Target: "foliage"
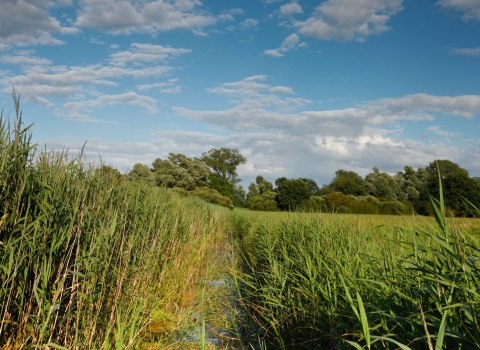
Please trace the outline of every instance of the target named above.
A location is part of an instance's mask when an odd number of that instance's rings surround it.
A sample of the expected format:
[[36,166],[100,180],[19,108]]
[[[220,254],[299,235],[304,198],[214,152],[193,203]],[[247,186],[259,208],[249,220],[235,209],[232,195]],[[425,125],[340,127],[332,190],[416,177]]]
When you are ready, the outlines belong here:
[[238,177],[237,168],[238,166],[247,162],[247,159],[240,154],[238,149],[233,149],[223,147],[219,149],[214,148],[206,152],[202,153],[202,157],[201,159],[215,174],[233,184],[238,183],[237,175]]
[[276,200],[280,209],[285,210],[295,210],[299,208],[304,200],[308,200],[311,195],[306,183],[300,179],[287,179],[283,177],[276,180],[275,183],[276,187],[275,191],[277,192]]
[[200,198],[206,201],[206,202],[218,205],[229,208],[229,209],[233,210],[234,206],[232,201],[230,198],[223,196],[217,191],[213,189],[203,187],[205,188],[200,188],[192,192],[192,195]]
[[275,199],[277,194],[272,191],[268,191],[270,192],[265,192],[261,195],[250,196],[247,200],[248,208],[252,210],[259,211],[278,211],[277,203]]
[[[244,259],[242,269],[235,272],[235,279],[241,288],[241,301],[261,329],[267,348],[292,349],[385,349],[474,349],[480,347],[480,336],[478,329],[480,318],[480,265],[478,259],[480,248],[478,233],[479,222],[452,220],[447,219],[441,190],[439,202],[430,199],[437,226],[430,219],[424,220],[387,217],[382,218],[318,214],[276,213],[258,215],[236,212],[232,219],[240,254]],[[364,202],[386,203],[371,198],[364,198]]]
[[168,160],[163,160],[159,157],[152,163],[153,167],[153,172],[155,176],[156,184],[161,187],[168,187],[166,188],[179,187],[189,191],[194,190],[200,187],[206,187],[210,185],[209,174],[210,176],[210,171],[200,159],[196,158],[190,158],[182,154],[169,153]]
[[342,169],[335,172],[336,176],[329,185],[333,191],[337,192],[341,192],[347,195],[362,196],[366,194],[365,186],[364,181],[358,174],[352,171],[347,171]]
[[154,175],[151,170],[148,166],[140,163],[136,163],[133,168],[128,174],[129,179],[133,182],[137,182],[137,183],[141,182],[151,186],[154,186],[156,183]]
[[233,194],[233,202],[235,207],[245,208],[247,205],[247,194],[242,185],[239,185],[234,187]]
[[146,330],[156,308],[172,313],[184,308],[179,296],[201,281],[210,263],[209,253],[204,247],[214,244],[219,232],[225,229],[225,212],[218,210],[214,213],[207,203],[179,198],[160,188],[152,187],[149,181],[151,171],[145,166],[135,166],[129,177],[134,181],[118,181],[118,174],[108,168],[94,169],[82,163],[80,158],[70,158],[67,153],[39,152],[30,142],[29,128],[22,128],[18,112],[18,100],[16,99],[17,119],[13,127],[1,116],[0,125],[0,349],[39,348],[131,349],[139,347],[140,337]]

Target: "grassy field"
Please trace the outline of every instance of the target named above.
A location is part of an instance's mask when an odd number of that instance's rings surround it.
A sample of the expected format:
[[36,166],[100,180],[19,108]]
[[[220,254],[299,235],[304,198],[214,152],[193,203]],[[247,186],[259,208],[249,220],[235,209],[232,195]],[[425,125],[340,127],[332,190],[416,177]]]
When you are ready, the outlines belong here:
[[227,225],[228,209],[211,206],[198,199],[185,200],[166,190],[127,181],[111,172],[101,170],[85,164],[81,158],[70,159],[66,154],[38,151],[30,141],[29,130],[22,127],[17,106],[17,122],[11,125],[4,118],[0,123],[0,349],[36,348],[43,349],[106,349],[149,348],[150,340],[149,328],[152,324],[165,325],[156,333],[155,348],[162,348],[174,331],[186,324],[191,304],[191,290],[215,273],[215,256],[211,251],[220,244]]
[[[446,218],[441,198],[435,205],[435,217],[368,216],[323,214],[254,212],[240,209],[231,210],[206,203],[197,198],[183,198],[173,192],[141,183],[134,183],[106,168],[97,168],[67,154],[39,151],[30,141],[29,129],[22,126],[16,99],[17,120],[10,125],[6,119],[0,120],[0,349],[197,349],[216,348],[206,343],[204,330],[199,340],[186,342],[182,335],[199,328],[192,314],[202,315],[201,331],[215,323],[236,330],[237,320],[213,314],[206,322],[205,313],[224,313],[228,298],[225,290],[206,290],[205,281],[224,279],[227,272],[237,288],[240,304],[247,313],[238,315],[244,329],[243,340],[253,340],[254,348],[279,349],[474,349],[480,347],[479,321],[480,285],[480,224],[479,220]],[[235,349],[243,348],[236,340]]]
[[334,215],[330,214],[260,213],[237,211],[233,217],[239,253],[244,260],[236,275],[238,285],[242,287],[242,302],[263,330],[267,348],[298,349],[346,349],[350,348],[393,349],[471,349],[480,347],[479,325],[480,277],[479,253],[480,221],[473,219],[445,219],[439,205],[436,219],[419,217]]

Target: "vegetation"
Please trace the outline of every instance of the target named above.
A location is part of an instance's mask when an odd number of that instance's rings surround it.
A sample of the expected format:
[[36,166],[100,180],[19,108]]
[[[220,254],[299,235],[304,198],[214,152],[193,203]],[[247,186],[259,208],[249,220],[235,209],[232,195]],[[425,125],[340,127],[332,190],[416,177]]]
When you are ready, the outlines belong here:
[[[219,209],[211,210],[208,204],[193,198],[186,201],[172,192],[152,185],[149,169],[137,165],[129,176],[140,181],[129,181],[108,167],[94,168],[84,165],[79,158],[71,159],[64,153],[40,152],[30,143],[29,127],[23,128],[16,98],[17,121],[12,125],[2,116],[0,123],[0,348],[15,349],[27,347],[69,349],[123,349],[136,347],[153,323],[161,324],[178,322],[187,317],[192,301],[185,298],[191,288],[207,278],[212,266],[212,252],[225,228],[227,211]],[[169,339],[170,328],[164,327],[165,340]]]
[[[157,159],[152,168],[138,163],[127,176],[108,166],[93,167],[85,165],[80,157],[72,159],[65,153],[41,152],[31,143],[30,128],[22,126],[18,100],[15,95],[16,121],[12,123],[0,116],[0,348],[170,349],[207,348],[208,310],[221,309],[211,301],[226,290],[216,292],[205,284],[206,280],[219,277],[228,269],[239,293],[239,302],[246,312],[241,321],[245,323],[244,342],[254,337],[267,348],[288,349],[472,349],[480,347],[480,224],[479,220],[454,216],[478,216],[478,178],[470,178],[466,170],[445,159],[416,170],[409,167],[393,176],[376,169],[364,179],[350,171],[337,171],[332,183],[321,188],[311,179],[277,179],[275,186],[260,175],[250,186],[248,194],[237,184],[236,165],[238,152],[213,151],[203,156],[234,155],[233,168],[223,173],[207,166],[204,160],[171,153],[167,160]],[[201,330],[198,342],[188,345],[181,338],[192,328]],[[234,201],[214,188],[221,185],[228,189]],[[189,317],[194,309],[202,318],[196,324]],[[220,320],[233,330],[237,321]],[[433,217],[418,217],[413,214],[421,210]],[[254,210],[233,210],[235,203]]]
[[359,218],[347,215],[321,215],[290,213],[255,214],[250,212],[234,212],[233,218],[239,252],[244,262],[234,276],[241,290],[243,304],[258,323],[268,348],[291,349],[445,349],[471,349],[480,347],[478,328],[480,305],[479,222],[446,220],[444,204],[442,199],[439,205],[432,203],[436,224],[430,218],[416,222],[410,219],[367,216]]

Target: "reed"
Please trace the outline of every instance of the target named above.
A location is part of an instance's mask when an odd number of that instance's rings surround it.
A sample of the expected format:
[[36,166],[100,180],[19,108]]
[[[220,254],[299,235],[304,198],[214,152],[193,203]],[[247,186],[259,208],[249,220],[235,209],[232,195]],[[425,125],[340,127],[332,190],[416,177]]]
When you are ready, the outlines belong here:
[[39,151],[31,141],[30,127],[23,127],[18,97],[14,95],[16,117],[14,123],[2,115],[0,119],[0,348],[11,349],[30,348],[87,349],[125,349],[137,347],[148,332],[149,325],[164,310],[163,315],[177,313],[187,288],[202,281],[210,259],[208,248],[214,245],[226,222],[226,212],[220,209],[212,210],[211,206],[197,199],[184,200],[174,193],[140,183],[133,183],[110,172],[85,164],[81,157],[71,158],[65,153]]
[[446,218],[442,197],[437,202],[432,199],[434,218],[403,218],[314,214],[261,214],[239,211],[231,217],[238,244],[238,251],[244,261],[234,275],[242,295],[242,303],[262,329],[270,348],[293,349],[346,349],[354,347],[360,349],[467,349],[480,347],[479,322],[479,226],[479,221]]

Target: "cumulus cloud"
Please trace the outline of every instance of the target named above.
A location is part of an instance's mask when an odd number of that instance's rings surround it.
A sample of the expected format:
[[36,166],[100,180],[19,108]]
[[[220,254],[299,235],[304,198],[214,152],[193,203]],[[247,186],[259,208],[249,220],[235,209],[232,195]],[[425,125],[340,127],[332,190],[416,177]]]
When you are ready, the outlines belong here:
[[480,47],[477,47],[473,48],[458,48],[453,50],[454,53],[462,55],[473,56],[480,56]]
[[166,2],[159,0],[147,2],[141,1],[134,3],[124,0],[82,0],[79,5],[80,7],[79,14],[76,20],[76,25],[80,27],[86,27],[100,29],[117,34],[121,33],[126,34],[133,32],[147,32],[154,33],[158,31],[166,31],[178,29],[184,29],[197,30],[206,26],[214,24],[217,20],[214,16],[205,13],[199,10],[201,2],[197,0],[177,0]]
[[[235,82],[222,84],[208,91],[224,96],[234,103],[234,107],[222,110],[193,110],[175,106],[174,111],[179,115],[231,131],[231,135],[219,141],[219,145],[236,144],[249,159],[249,163],[243,170],[242,176],[253,176],[257,174],[280,176],[309,176],[318,178],[319,174],[333,174],[335,169],[346,168],[365,174],[374,166],[378,166],[383,170],[395,172],[402,169],[404,165],[424,166],[435,157],[444,157],[462,163],[471,155],[475,160],[475,166],[480,172],[480,154],[477,150],[429,141],[419,141],[403,138],[404,128],[413,126],[409,122],[436,120],[432,113],[441,113],[453,116],[472,117],[480,112],[479,96],[435,96],[424,94],[408,95],[403,97],[371,101],[349,108],[334,110],[309,110],[310,101],[297,97],[287,97],[292,92],[288,87],[268,85],[266,75],[258,75]],[[451,137],[460,135],[456,131],[446,130],[434,125],[429,130],[442,136]],[[191,135],[187,143],[194,142]],[[209,139],[204,134],[200,139]],[[180,139],[175,137],[177,143]]]
[[0,43],[4,44],[15,45],[37,44],[44,45],[53,45],[64,44],[61,40],[56,39],[51,35],[58,34],[76,34],[79,30],[69,27],[63,27],[59,21],[50,15],[48,11],[53,4],[49,1],[6,0],[1,3],[2,10],[0,12]]
[[480,20],[480,2],[476,0],[441,0],[436,3],[445,8],[452,9],[463,13],[462,19],[466,20],[475,19]]
[[110,106],[121,103],[126,103],[128,104],[145,108],[148,112],[152,114],[157,112],[156,101],[152,98],[148,96],[143,96],[138,94],[134,92],[129,92],[121,94],[111,94],[109,95],[103,94],[94,99],[86,100],[75,102],[68,102],[63,104],[63,107],[68,110],[79,112],[87,110],[90,108],[100,108],[106,105]]
[[459,132],[453,132],[446,130],[440,130],[441,126],[435,125],[437,126],[432,126],[428,127],[428,131],[429,130],[436,134],[440,136],[451,137],[461,136],[460,135],[462,134]]
[[160,45],[148,44],[132,43],[130,50],[123,51],[119,51],[110,55],[110,60],[111,64],[121,66],[131,62],[144,63],[152,63],[160,61],[164,61],[173,56],[179,56],[187,53],[191,53],[191,49],[175,48],[162,46]]
[[289,16],[294,14],[298,14],[303,13],[303,11],[301,7],[298,3],[294,2],[280,6],[280,13],[284,15]]
[[345,0],[327,0],[317,7],[315,12],[311,17],[304,21],[298,21],[294,22],[294,26],[298,28],[300,33],[309,36],[324,40],[335,39],[345,41],[355,39],[360,42],[365,40],[366,37],[384,32],[390,29],[387,24],[391,17],[403,9],[402,4],[403,0],[359,0],[355,1]]
[[239,28],[242,30],[246,30],[254,28],[258,26],[258,21],[254,19],[246,19],[246,20],[241,23],[240,22]]
[[275,49],[265,50],[263,54],[266,55],[274,57],[283,57],[285,52],[289,51],[295,48],[296,47],[305,47],[306,43],[303,42],[299,44],[300,38],[297,34],[293,33],[285,39],[282,43],[280,48]]
[[0,62],[9,64],[22,65],[49,65],[53,62],[52,61],[44,58],[40,58],[26,54],[24,55],[16,55],[18,56],[8,55],[0,56]]

